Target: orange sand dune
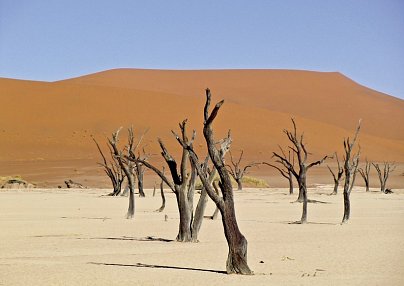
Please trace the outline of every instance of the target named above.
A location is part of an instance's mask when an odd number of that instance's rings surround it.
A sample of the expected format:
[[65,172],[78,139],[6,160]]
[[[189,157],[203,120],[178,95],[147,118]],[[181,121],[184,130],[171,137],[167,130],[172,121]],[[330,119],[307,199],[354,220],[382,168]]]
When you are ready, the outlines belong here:
[[[286,144],[282,128],[290,128],[290,116],[295,117],[300,130],[305,131],[306,144],[315,157],[341,150],[343,137],[351,135],[359,119],[363,118],[363,127],[360,138],[363,156],[371,160],[404,162],[404,105],[404,101],[363,87],[338,73],[326,73],[299,71],[266,70],[171,71],[119,69],[53,83],[0,79],[0,96],[3,108],[0,114],[0,175],[8,175],[12,172],[24,175],[32,174],[35,165],[30,164],[32,170],[10,169],[10,162],[38,161],[54,162],[45,165],[55,167],[60,166],[67,160],[77,160],[77,171],[96,167],[98,156],[91,134],[104,144],[106,136],[121,126],[127,127],[133,125],[138,134],[149,128],[144,144],[151,153],[159,154],[155,138],[161,137],[175,156],[179,149],[169,130],[177,128],[179,122],[185,118],[189,119],[190,128],[196,128],[198,135],[196,148],[202,155],[205,149],[201,131],[205,87],[210,87],[215,101],[225,98],[226,103],[223,107],[215,125],[217,138],[224,136],[227,130],[232,129],[234,150],[244,149],[246,160],[270,160],[271,152],[276,150],[278,144]],[[55,176],[63,176],[63,167],[58,175],[46,168],[40,171],[44,178],[51,173]],[[157,154],[152,160],[162,162]]]

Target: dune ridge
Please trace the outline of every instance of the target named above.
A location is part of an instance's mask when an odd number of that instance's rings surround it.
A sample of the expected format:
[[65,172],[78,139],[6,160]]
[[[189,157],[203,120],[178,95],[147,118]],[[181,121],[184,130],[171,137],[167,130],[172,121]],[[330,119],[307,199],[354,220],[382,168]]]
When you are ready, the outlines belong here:
[[[91,138],[92,135],[103,144],[106,136],[121,126],[129,127],[132,123],[137,133],[149,129],[145,143],[151,153],[158,154],[157,137],[161,137],[174,154],[178,154],[178,147],[170,132],[183,118],[188,118],[190,126],[198,131],[197,151],[205,152],[201,130],[204,99],[204,88],[210,87],[215,100],[225,99],[226,103],[216,123],[216,137],[222,137],[230,127],[233,135],[235,150],[245,150],[245,160],[270,160],[271,154],[279,145],[287,144],[282,129],[291,127],[290,117],[295,117],[300,130],[305,132],[306,142],[314,157],[342,150],[342,138],[351,135],[360,117],[364,121],[360,139],[363,157],[371,160],[404,162],[404,124],[404,101],[361,86],[340,73],[281,70],[238,70],[184,71],[126,69],[117,69],[55,82],[38,82],[0,78],[0,96],[3,107],[0,117],[0,173],[8,173],[4,162],[45,160],[54,161],[55,166],[64,160],[85,159],[76,169],[97,168],[98,155]],[[158,155],[152,159],[161,162]]]

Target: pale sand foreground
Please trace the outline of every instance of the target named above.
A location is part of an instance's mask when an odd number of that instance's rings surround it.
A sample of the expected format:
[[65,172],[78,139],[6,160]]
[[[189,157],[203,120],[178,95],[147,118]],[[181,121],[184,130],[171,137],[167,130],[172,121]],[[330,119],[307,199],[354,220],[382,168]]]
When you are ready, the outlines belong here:
[[[331,190],[330,186],[320,186],[309,191],[309,199],[328,203],[311,203],[308,210],[310,225],[297,225],[288,223],[300,218],[301,204],[291,203],[296,197],[287,195],[285,189],[248,190],[236,193],[236,208],[240,227],[249,242],[248,254],[249,264],[257,275],[251,276],[224,275],[227,248],[220,219],[214,221],[205,220],[200,233],[200,242],[196,244],[161,241],[175,239],[178,219],[174,196],[167,191],[167,209],[162,213],[153,212],[160,206],[160,197],[152,197],[149,189],[146,198],[137,198],[135,220],[124,219],[128,198],[103,196],[109,191],[95,189],[80,191],[62,190],[0,191],[0,285],[328,285],[404,285],[404,190],[386,196],[378,192],[366,193],[361,188],[352,194],[352,219],[348,225],[339,225],[342,215],[342,196],[326,196]],[[214,207],[210,204],[207,214],[211,213]]]

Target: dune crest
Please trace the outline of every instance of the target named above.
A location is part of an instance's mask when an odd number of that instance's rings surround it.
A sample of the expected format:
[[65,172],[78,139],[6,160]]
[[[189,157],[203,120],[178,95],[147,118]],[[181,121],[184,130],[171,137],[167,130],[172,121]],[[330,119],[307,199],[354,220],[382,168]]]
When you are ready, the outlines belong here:
[[[234,141],[233,148],[237,150],[245,149],[245,160],[270,159],[272,151],[280,144],[287,144],[282,130],[291,126],[290,117],[295,117],[300,130],[305,131],[306,142],[315,157],[341,150],[343,137],[351,135],[359,119],[362,118],[363,128],[360,136],[363,158],[379,161],[388,160],[404,163],[404,124],[404,101],[362,86],[339,73],[283,70],[217,70],[183,71],[127,69],[116,69],[56,82],[38,82],[0,78],[0,96],[3,107],[0,117],[0,162],[29,161],[54,161],[56,167],[62,160],[83,160],[88,163],[80,163],[77,169],[97,167],[98,154],[90,136],[95,136],[101,142],[120,126],[129,127],[132,123],[137,133],[150,128],[146,141],[148,150],[155,154],[158,150],[155,138],[161,137],[175,154],[179,149],[170,132],[183,118],[189,118],[190,127],[196,128],[198,134],[197,147],[201,153],[204,149],[201,133],[204,89],[209,86],[216,101],[224,97],[226,103],[216,127],[218,135],[223,134],[230,128],[233,132]],[[8,169],[1,163],[0,172],[5,173]],[[155,160],[161,160],[156,155]]]

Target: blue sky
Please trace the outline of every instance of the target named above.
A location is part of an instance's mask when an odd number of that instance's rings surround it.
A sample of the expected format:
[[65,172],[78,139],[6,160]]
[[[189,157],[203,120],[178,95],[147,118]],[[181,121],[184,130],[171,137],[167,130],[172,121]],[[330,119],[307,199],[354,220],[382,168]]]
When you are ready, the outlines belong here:
[[233,1],[207,0],[200,1],[152,0],[145,1],[79,0],[0,0],[0,77],[53,81],[118,67],[176,69],[212,69],[243,68],[294,69],[325,71],[339,71],[363,85],[404,99],[404,0],[365,0],[273,1],[257,0]]

